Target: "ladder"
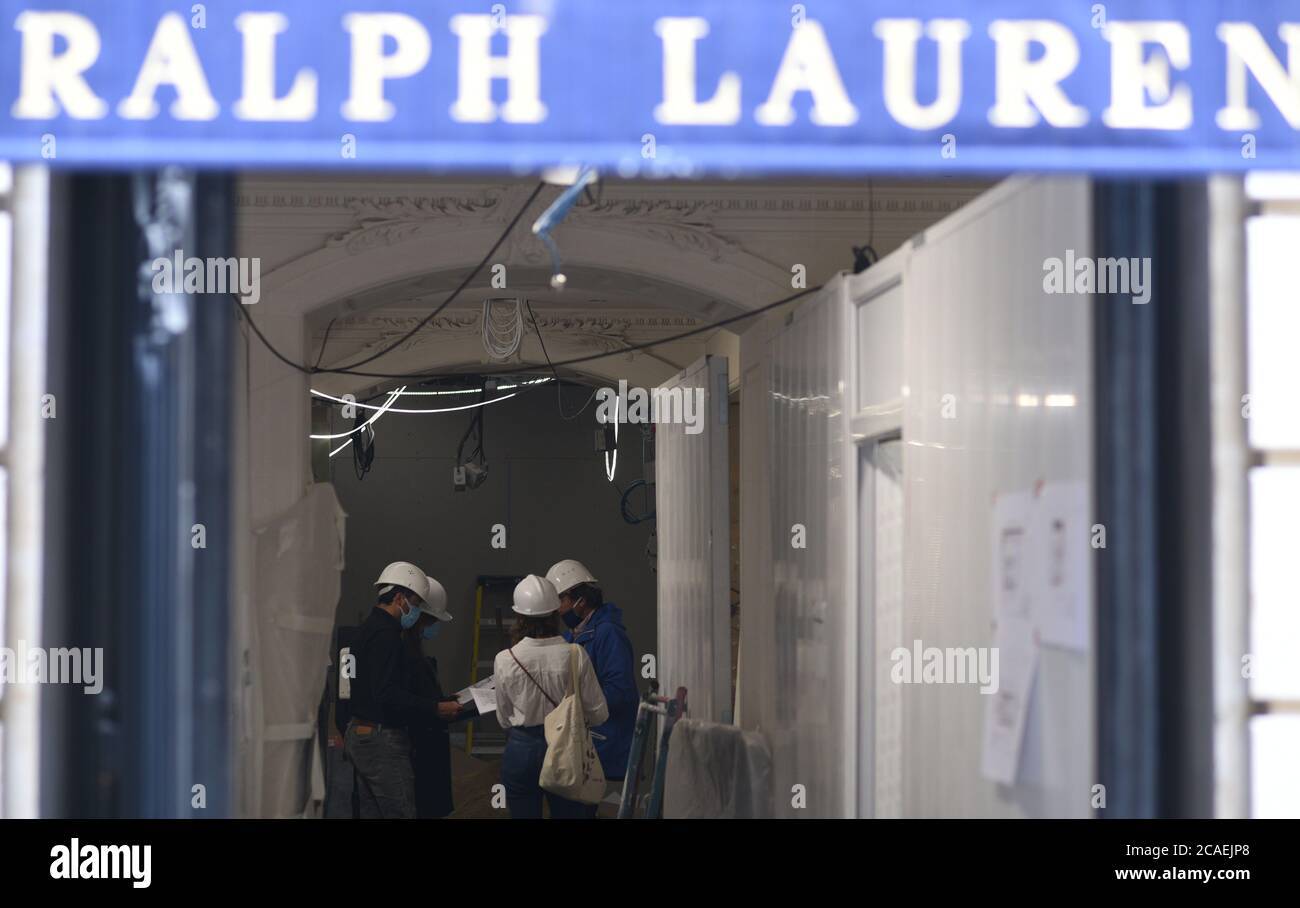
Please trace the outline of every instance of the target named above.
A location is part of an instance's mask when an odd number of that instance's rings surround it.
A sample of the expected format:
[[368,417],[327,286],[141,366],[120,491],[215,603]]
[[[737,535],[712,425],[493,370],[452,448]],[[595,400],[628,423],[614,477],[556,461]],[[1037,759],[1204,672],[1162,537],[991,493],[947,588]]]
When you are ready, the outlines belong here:
[[[518,576],[496,575],[481,575],[476,578],[476,593],[473,630],[473,644],[470,674],[470,685],[492,673],[496,654],[509,645],[510,626],[507,622],[505,614],[511,604],[514,587],[524,578]],[[470,755],[498,755],[504,752],[505,736],[495,715],[469,720],[466,732],[466,753]],[[493,602],[485,602],[489,594]],[[476,729],[481,721],[484,727]]]

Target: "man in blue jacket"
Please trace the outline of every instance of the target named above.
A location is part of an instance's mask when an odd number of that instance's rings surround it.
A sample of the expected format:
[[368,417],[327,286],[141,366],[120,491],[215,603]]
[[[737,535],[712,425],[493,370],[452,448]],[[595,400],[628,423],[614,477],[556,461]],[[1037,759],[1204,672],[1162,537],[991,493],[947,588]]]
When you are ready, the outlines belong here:
[[598,582],[583,564],[574,560],[563,560],[552,566],[546,576],[560,593],[560,618],[568,629],[563,633],[566,640],[583,646],[593,666],[609,708],[609,718],[604,724],[591,730],[596,734],[595,746],[606,779],[620,790],[626,773],[639,699],[635,675],[633,648],[623,623],[621,610],[612,603],[604,601]]

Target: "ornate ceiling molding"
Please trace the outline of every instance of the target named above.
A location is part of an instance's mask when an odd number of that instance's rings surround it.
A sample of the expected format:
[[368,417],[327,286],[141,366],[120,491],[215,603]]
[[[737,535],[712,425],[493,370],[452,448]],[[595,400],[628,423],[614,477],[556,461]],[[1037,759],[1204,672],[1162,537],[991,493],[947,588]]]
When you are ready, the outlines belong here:
[[718,261],[725,255],[746,251],[740,243],[718,231],[712,216],[714,208],[706,203],[672,199],[630,198],[611,198],[575,205],[568,222],[573,225],[646,237],[667,244],[684,253],[702,255],[713,261]]
[[469,221],[486,219],[497,211],[501,202],[501,195],[485,194],[475,198],[445,196],[420,198],[404,197],[373,199],[355,198],[346,205],[357,221],[354,228],[330,236],[325,243],[328,247],[344,246],[351,255],[359,254],[380,246],[397,244],[428,230],[446,230],[457,229]]
[[[580,348],[609,353],[630,344],[690,330],[704,323],[698,318],[669,312],[637,311],[621,313],[579,311],[567,312],[536,313],[537,324],[547,341],[548,348],[563,349]],[[348,352],[336,354],[351,358],[371,348],[386,346],[403,337],[419,324],[421,315],[376,314],[341,317],[329,332],[332,342],[341,342]],[[462,344],[470,339],[477,343],[481,333],[481,311],[458,311],[436,317],[400,346],[400,350],[415,350],[429,347]],[[312,340],[318,345],[323,339],[322,332]],[[530,319],[528,334],[532,336]]]

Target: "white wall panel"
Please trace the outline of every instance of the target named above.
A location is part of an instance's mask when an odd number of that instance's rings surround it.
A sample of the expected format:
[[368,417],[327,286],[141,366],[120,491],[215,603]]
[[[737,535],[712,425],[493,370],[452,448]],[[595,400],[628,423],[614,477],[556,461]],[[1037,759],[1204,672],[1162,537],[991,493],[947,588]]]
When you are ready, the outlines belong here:
[[[987,698],[976,684],[897,684],[890,679],[890,652],[914,640],[936,647],[993,647],[990,559],[993,496],[1056,481],[1092,485],[1091,307],[1101,304],[1093,296],[1044,294],[1044,260],[1091,254],[1090,187],[1083,179],[1042,179],[1005,182],[861,275],[836,279],[787,319],[767,318],[742,337],[741,616],[740,716],[744,727],[765,732],[772,749],[777,815],[1087,816],[1094,772],[1093,654],[1042,646],[1016,784],[1000,787],[979,773]],[[789,790],[798,783],[807,788],[807,810],[792,809]],[[807,548],[790,544],[794,524],[807,528]],[[1092,621],[1091,573],[1081,588]]]
[[[1010,180],[927,232],[911,253],[905,277],[903,471],[906,509],[904,639],[940,647],[994,646],[990,566],[993,495],[1032,488],[1039,481],[1078,481],[1091,487],[1092,399],[1090,326],[1093,305],[1113,305],[1089,295],[1046,295],[1042,289],[1045,258],[1090,255],[1090,187],[1081,179]],[[980,776],[980,758],[986,699],[973,684],[912,684],[903,689],[906,779],[903,812],[908,816],[1086,816],[1094,779],[1092,655],[1043,646],[1016,786],[1001,788]],[[1085,601],[1092,607],[1091,574],[1086,575]],[[943,404],[955,404],[955,415],[948,419]],[[1045,406],[1048,394],[1065,406]]]
[[[846,544],[854,531],[848,519],[854,463],[846,463],[847,437],[843,403],[847,341],[844,322],[842,282],[837,280],[795,312],[788,325],[768,320],[745,335],[742,353],[746,371],[742,385],[742,436],[747,447],[742,466],[742,545],[742,713],[745,726],[765,733],[772,748],[776,815],[780,816],[839,816],[853,813],[855,758],[855,685],[850,646],[855,640],[846,579]],[[807,805],[797,809],[792,803],[794,786],[802,786]],[[761,522],[766,539],[752,531],[751,518]],[[747,446],[763,445],[767,454],[754,456]]]
[[688,714],[695,719],[730,721],[732,716],[731,675],[729,471],[727,419],[727,359],[708,355],[660,387],[694,395],[703,391],[703,430],[692,435],[684,423],[661,423],[656,426],[656,509],[658,601],[658,677],[662,691],[670,696],[679,685],[688,688]]

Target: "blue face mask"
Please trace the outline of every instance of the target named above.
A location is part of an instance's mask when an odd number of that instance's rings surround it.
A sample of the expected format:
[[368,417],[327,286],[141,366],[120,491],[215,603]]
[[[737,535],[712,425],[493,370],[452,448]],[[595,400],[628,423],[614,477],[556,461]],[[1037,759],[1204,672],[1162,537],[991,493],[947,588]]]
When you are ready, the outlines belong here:
[[400,621],[402,629],[408,629],[414,626],[419,619],[421,613],[419,609],[409,602],[410,610],[401,616]]
[[428,627],[425,627],[422,631],[422,638],[425,640],[432,640],[437,637],[441,629],[441,622],[436,622]]
[[561,619],[566,626],[571,629],[575,629],[580,624],[582,619],[579,617],[575,610],[571,609],[562,615]]

